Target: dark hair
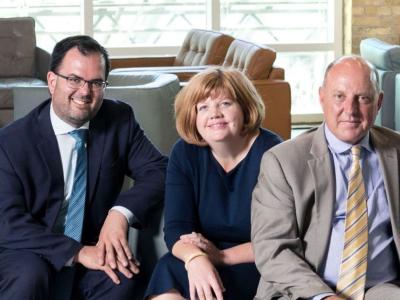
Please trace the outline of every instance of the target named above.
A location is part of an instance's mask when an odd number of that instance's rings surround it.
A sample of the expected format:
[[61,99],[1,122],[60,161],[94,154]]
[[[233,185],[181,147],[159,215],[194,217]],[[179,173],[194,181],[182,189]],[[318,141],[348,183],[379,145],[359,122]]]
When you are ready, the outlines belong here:
[[67,52],[71,49],[75,47],[78,49],[81,54],[86,55],[93,53],[101,53],[104,59],[105,63],[105,79],[107,79],[110,69],[110,62],[107,50],[91,37],[86,35],[78,35],[74,36],[68,37],[58,42],[55,46],[52,53],[50,65],[50,71],[57,72],[57,70],[61,64]]

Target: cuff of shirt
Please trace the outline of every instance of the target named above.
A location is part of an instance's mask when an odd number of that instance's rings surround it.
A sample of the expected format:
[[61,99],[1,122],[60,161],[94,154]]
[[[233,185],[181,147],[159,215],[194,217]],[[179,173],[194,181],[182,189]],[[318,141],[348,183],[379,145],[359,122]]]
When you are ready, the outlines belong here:
[[138,220],[132,212],[128,209],[122,206],[115,206],[110,209],[111,210],[115,210],[123,214],[125,217],[127,221],[130,226],[134,223],[138,222]]
[[324,294],[320,294],[315,296],[311,298],[308,299],[311,300],[320,300],[326,298],[324,297],[333,296],[336,294],[332,293],[322,293]]

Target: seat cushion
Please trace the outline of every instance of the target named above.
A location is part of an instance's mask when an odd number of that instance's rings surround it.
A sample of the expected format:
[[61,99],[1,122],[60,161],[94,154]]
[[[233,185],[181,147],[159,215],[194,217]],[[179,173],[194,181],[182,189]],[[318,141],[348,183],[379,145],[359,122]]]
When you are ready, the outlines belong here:
[[361,56],[367,60],[371,63],[376,67],[383,70],[389,70],[399,72],[400,70],[400,45],[395,45],[389,44],[385,42],[375,38],[369,38],[361,41],[360,46],[360,50]]
[[20,78],[0,78],[0,109],[13,109],[13,87],[19,87],[23,86],[27,87],[36,86],[46,86],[46,82],[39,79],[33,78],[22,77]]
[[0,73],[0,77],[22,77],[20,76],[30,77],[34,77],[34,64],[36,41],[35,36],[34,19],[30,17],[23,17],[21,18],[0,18],[0,66],[1,64]]
[[176,66],[185,66],[208,65],[221,65],[227,52],[229,46],[233,40],[233,37],[219,32],[196,29],[191,29],[188,33],[176,57],[174,64]]
[[238,69],[242,71],[252,80],[259,80],[268,78],[272,68],[274,62],[276,57],[276,53],[273,49],[263,46],[238,39],[235,39],[231,44],[226,55],[226,57],[223,63],[223,66],[228,67],[232,67]]

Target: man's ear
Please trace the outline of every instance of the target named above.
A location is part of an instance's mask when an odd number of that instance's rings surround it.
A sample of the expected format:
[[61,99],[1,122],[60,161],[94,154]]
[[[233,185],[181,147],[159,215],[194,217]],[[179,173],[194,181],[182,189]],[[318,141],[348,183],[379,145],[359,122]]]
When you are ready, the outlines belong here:
[[53,95],[53,91],[54,92],[57,80],[57,76],[54,72],[50,71],[47,74],[47,82],[50,94]]
[[383,103],[383,91],[381,91],[378,96],[378,111],[379,111]]

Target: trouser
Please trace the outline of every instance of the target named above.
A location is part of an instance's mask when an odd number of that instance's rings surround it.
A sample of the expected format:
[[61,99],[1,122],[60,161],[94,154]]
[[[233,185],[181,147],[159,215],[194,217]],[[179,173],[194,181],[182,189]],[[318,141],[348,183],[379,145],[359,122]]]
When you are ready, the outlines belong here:
[[[35,254],[27,251],[1,250],[0,255],[0,299],[4,299],[45,300],[59,298],[60,295],[72,295],[72,299],[100,299],[108,300],[113,299],[129,299],[133,298],[135,284],[136,280],[127,278],[121,273],[118,274],[121,282],[119,285],[114,284],[110,278],[102,271],[89,270],[79,265],[72,268],[64,268],[58,273],[47,261]],[[62,297],[60,298],[67,299],[68,297]],[[61,280],[58,279],[62,276]]]

